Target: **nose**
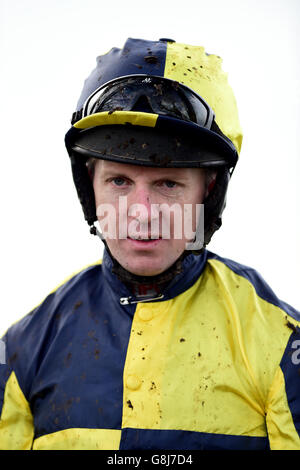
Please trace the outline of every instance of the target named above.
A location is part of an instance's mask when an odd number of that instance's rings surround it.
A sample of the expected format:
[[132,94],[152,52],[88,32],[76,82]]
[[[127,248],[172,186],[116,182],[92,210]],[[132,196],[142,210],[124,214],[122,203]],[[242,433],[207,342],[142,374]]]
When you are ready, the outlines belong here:
[[148,238],[152,237],[152,232],[155,233],[155,238],[157,238],[157,233],[159,233],[159,228],[157,227],[159,215],[157,210],[153,209],[155,206],[156,195],[154,190],[146,185],[137,185],[131,193],[130,192],[128,203],[128,216],[129,222],[128,226],[129,236],[135,238],[137,237]]
[[151,190],[145,185],[137,185],[134,189],[129,196],[128,205],[128,215],[135,217],[139,212],[139,220],[143,220],[143,222],[150,221],[151,217],[151,206],[153,198]]
[[132,203],[141,204],[150,209],[153,196],[150,188],[149,188],[145,185],[137,185],[135,189],[132,193],[131,195]]

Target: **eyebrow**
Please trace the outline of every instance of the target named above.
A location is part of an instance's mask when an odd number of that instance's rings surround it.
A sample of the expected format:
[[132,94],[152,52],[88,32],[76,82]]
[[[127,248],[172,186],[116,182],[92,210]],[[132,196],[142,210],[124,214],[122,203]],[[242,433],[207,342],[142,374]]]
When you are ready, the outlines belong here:
[[104,177],[111,176],[116,176],[130,178],[130,176],[123,170],[107,169],[108,170],[103,170],[102,176]]
[[[170,172],[166,175],[158,173],[157,175],[153,175],[152,181],[153,180],[177,180],[184,181],[188,180],[188,176],[184,175],[174,172],[172,172],[172,168],[168,169]],[[109,176],[116,176],[131,179],[135,177],[131,175],[126,172],[126,170],[108,169],[104,169],[102,175],[103,179]],[[160,168],[157,169],[160,170]]]

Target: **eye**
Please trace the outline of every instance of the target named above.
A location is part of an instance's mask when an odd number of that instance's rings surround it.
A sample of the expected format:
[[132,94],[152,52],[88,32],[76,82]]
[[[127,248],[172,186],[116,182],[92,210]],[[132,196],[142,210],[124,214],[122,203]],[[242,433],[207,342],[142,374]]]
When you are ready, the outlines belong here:
[[114,185],[118,186],[122,186],[125,182],[125,179],[121,177],[114,177],[116,178],[112,178],[111,180],[114,184]]
[[177,183],[171,180],[165,180],[164,183],[166,187],[170,189],[174,188],[177,184]]

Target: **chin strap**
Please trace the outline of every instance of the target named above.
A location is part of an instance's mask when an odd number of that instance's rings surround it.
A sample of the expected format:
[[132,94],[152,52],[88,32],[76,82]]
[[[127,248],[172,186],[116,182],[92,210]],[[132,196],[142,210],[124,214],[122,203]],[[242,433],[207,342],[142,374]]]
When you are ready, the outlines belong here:
[[[104,238],[102,234],[97,228],[94,224],[90,227],[90,234],[97,236],[104,242],[105,242]],[[105,244],[106,246],[106,243]]]

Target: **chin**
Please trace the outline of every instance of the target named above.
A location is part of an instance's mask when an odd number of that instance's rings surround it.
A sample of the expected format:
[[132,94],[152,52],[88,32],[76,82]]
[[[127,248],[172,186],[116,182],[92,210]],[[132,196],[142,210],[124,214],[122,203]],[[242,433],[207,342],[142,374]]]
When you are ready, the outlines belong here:
[[140,276],[155,276],[160,274],[166,270],[167,268],[162,267],[160,268],[152,268],[148,266],[139,267],[133,266],[135,267],[128,266],[124,268],[126,269],[133,274]]
[[[113,244],[108,244],[108,246],[112,255],[119,263],[122,267],[131,273],[138,276],[156,276],[167,270],[178,258],[182,252],[181,250],[177,250],[167,256],[161,251],[157,252],[155,251],[147,253],[138,253],[126,250],[127,246],[116,246]],[[128,253],[128,256],[125,256],[124,253]]]

